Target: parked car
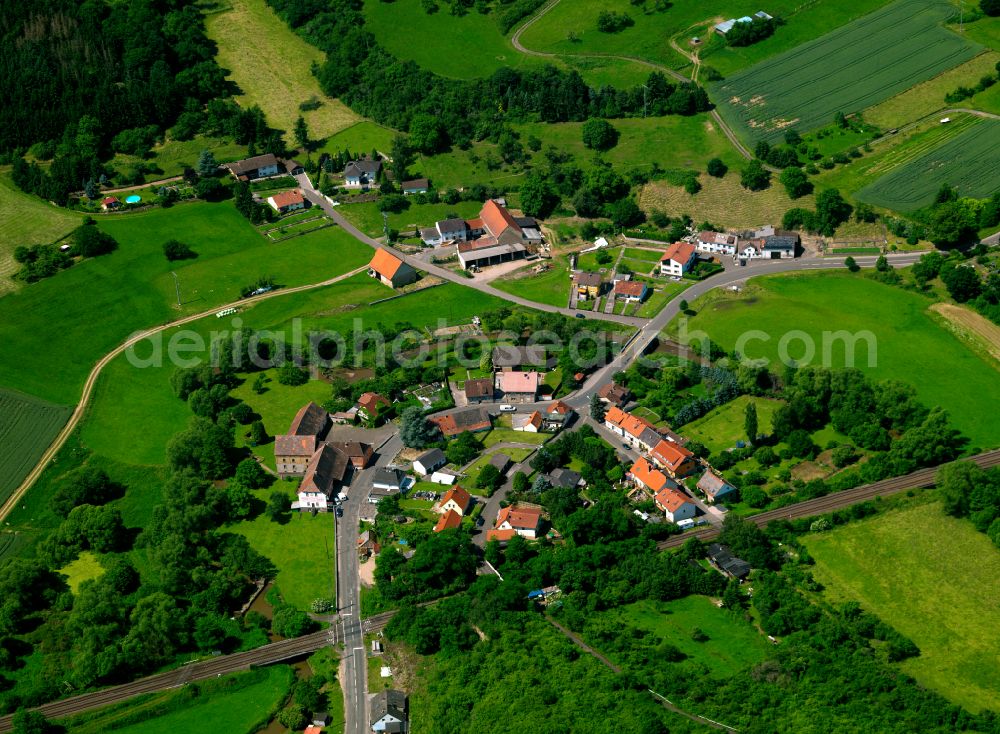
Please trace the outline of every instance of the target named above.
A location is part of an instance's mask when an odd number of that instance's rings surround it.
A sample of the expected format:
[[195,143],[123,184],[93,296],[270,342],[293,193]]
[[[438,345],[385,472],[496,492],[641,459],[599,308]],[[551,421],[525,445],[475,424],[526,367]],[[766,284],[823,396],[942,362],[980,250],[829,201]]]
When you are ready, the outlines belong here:
[[336,515],[338,518],[343,517],[344,513],[342,507],[338,506],[336,508]]
[[513,405],[509,404],[501,404],[499,407],[500,412],[517,412],[517,407]]
[[587,318],[585,314],[581,313],[577,313],[576,312],[575,317],[579,319],[583,319]]

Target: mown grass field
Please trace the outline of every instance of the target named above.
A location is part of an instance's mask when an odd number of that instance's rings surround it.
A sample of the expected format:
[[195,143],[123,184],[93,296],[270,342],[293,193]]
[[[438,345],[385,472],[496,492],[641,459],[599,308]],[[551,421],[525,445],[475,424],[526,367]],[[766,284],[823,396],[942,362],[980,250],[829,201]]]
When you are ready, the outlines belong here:
[[123,734],[173,734],[180,731],[195,734],[217,734],[222,731],[241,734],[251,731],[288,692],[294,677],[290,667],[274,666],[199,683],[200,696],[192,697],[183,689],[145,696],[120,706],[109,707],[61,722],[69,734],[101,734],[111,730]]
[[747,396],[742,396],[713,410],[702,418],[684,425],[682,430],[684,435],[702,443],[714,454],[735,446],[738,441],[748,441],[744,431],[745,410],[748,404],[753,403],[757,411],[759,430],[760,434],[770,434],[773,416],[782,403],[781,401]]
[[199,135],[187,141],[179,141],[168,139],[163,143],[153,147],[150,157],[145,159],[119,153],[111,161],[109,165],[120,172],[140,163],[159,169],[159,173],[146,174],[146,179],[151,180],[181,175],[186,167],[195,168],[202,150],[211,150],[217,162],[221,163],[240,159],[246,156],[247,148],[232,141]]
[[967,61],[983,48],[942,26],[954,13],[955,7],[945,0],[897,0],[883,8],[828,33],[820,38],[747,69],[711,86],[713,97],[720,102],[720,113],[747,140],[780,140],[785,129],[792,127],[805,131],[828,124],[837,112],[860,111]]
[[536,274],[528,267],[511,276],[493,280],[492,285],[498,289],[513,295],[554,306],[565,307],[569,302],[571,282],[568,260],[563,256],[556,256],[549,261],[550,269]]
[[18,281],[12,280],[13,276],[21,266],[14,260],[13,253],[17,246],[52,243],[66,235],[81,224],[82,216],[75,214],[37,198],[23,193],[13,185],[6,166],[0,174],[0,209],[3,213],[0,223],[0,297],[22,286]]
[[[740,294],[711,294],[706,305],[694,304],[698,314],[689,321],[688,330],[701,329],[727,350],[736,348],[739,337],[750,330],[761,330],[769,339],[751,340],[740,346],[747,359],[767,359],[773,368],[780,368],[779,342],[792,329],[806,333],[816,348],[810,364],[823,364],[823,334],[844,330],[856,335],[871,332],[876,342],[874,365],[870,365],[866,341],[858,340],[853,365],[877,379],[895,379],[914,385],[920,400],[929,407],[940,406],[948,410],[953,424],[971,440],[971,447],[989,448],[1000,445],[1000,413],[982,410],[982,396],[996,393],[997,372],[958,338],[936,322],[928,310],[929,303],[925,298],[857,275],[839,274],[787,275],[756,279]],[[844,343],[830,340],[828,367],[843,367],[847,362]],[[803,365],[806,352],[802,340],[793,339],[785,343],[787,356]],[[670,328],[676,334],[676,320]]]
[[858,198],[873,204],[900,211],[910,211],[932,203],[935,194],[943,183],[948,183],[955,187],[961,196],[984,198],[1000,189],[1000,120],[989,119],[977,122],[939,146],[889,173],[856,193]]
[[[705,665],[716,677],[728,677],[764,659],[770,644],[762,634],[749,624],[730,612],[719,608],[707,597],[694,595],[659,605],[651,601],[637,602],[603,614],[613,620],[651,632],[677,648],[694,661]],[[697,626],[709,637],[706,642],[694,642],[692,632]]]
[[[334,513],[317,514],[292,512],[289,521],[282,523],[271,521],[264,513],[253,519],[228,526],[228,530],[245,536],[253,547],[272,561],[279,570],[275,582],[286,602],[307,612],[313,599],[336,599],[335,582],[336,551]],[[258,493],[263,499],[274,490],[267,489]]]
[[896,128],[942,109],[954,106],[991,110],[990,106],[982,107],[976,102],[986,94],[980,94],[954,105],[945,102],[945,95],[961,86],[974,86],[983,75],[996,74],[996,65],[1000,58],[1000,52],[986,51],[966,62],[942,73],[864,111],[863,119],[885,130]]
[[[134,331],[237,300],[241,287],[269,274],[284,287],[325,280],[366,263],[372,250],[334,227],[276,244],[267,242],[234,208],[230,201],[216,204],[194,203],[140,213],[101,218],[99,226],[117,239],[120,247],[111,254],[87,260],[63,272],[0,298],[0,338],[13,355],[59,354],[58,359],[47,359],[43,370],[37,361],[29,358],[0,361],[0,384],[58,403],[74,404],[82,383],[95,362]],[[172,238],[180,239],[198,253],[198,258],[171,263],[163,256],[162,244]],[[175,286],[171,272],[178,273],[183,307],[177,310]]]
[[0,452],[0,501],[5,501],[34,466],[62,428],[72,412],[70,408],[54,404],[26,395],[0,389],[0,444],[3,448]]
[[353,153],[370,153],[374,149],[386,155],[390,154],[392,141],[398,132],[367,120],[362,120],[328,137],[320,151],[333,154],[342,152],[346,149]]
[[856,601],[914,641],[922,653],[902,663],[902,669],[922,684],[972,711],[1000,710],[1000,690],[997,685],[1000,663],[995,651],[1000,647],[1000,608],[997,603],[996,580],[1000,570],[1000,552],[983,533],[977,532],[969,521],[947,517],[938,505],[919,504],[804,538],[806,546],[816,562],[812,573],[826,588],[824,596],[834,602]]
[[[231,78],[239,87],[242,93],[237,99],[242,106],[259,105],[271,126],[287,131],[286,141],[293,145],[291,132],[298,116],[304,116],[313,140],[325,138],[357,122],[361,118],[340,102],[324,96],[310,70],[312,64],[322,62],[324,54],[296,34],[266,5],[265,0],[230,0],[227,6],[206,15],[206,31],[218,45],[217,58],[221,66],[231,71]],[[324,103],[316,110],[301,113],[298,105],[315,97]]]
[[[468,323],[472,316],[500,306],[503,302],[455,284],[447,284],[373,306],[366,305],[389,294],[388,288],[361,274],[335,285],[262,302],[239,314],[242,325],[254,329],[271,329],[292,336],[292,318],[299,319],[303,335],[315,330],[335,331],[353,340],[354,319],[359,318],[363,329],[380,324],[409,323],[419,329],[425,326],[437,327],[438,317],[447,318],[449,324]],[[90,413],[81,428],[81,441],[98,454],[131,465],[155,465],[165,463],[164,448],[172,435],[185,427],[192,413],[187,405],[174,396],[168,381],[175,367],[167,361],[162,367],[136,368],[123,355],[109,364],[96,386]],[[229,320],[211,316],[188,325],[191,332],[206,338],[212,330],[233,328]],[[307,402],[309,395],[302,399],[289,397],[286,406],[275,412],[286,415],[293,405]],[[120,441],[121,435],[130,435],[130,441]],[[441,309],[441,303],[449,304],[446,312]],[[258,395],[249,403],[254,406]]]

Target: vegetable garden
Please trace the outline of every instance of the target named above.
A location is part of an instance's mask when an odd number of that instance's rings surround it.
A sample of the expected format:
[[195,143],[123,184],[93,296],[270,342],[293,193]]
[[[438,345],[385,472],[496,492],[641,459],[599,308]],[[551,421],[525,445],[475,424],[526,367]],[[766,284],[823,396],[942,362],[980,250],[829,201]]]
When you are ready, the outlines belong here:
[[944,182],[955,187],[961,196],[984,198],[1000,189],[1000,120],[982,120],[936,147],[879,178],[855,194],[860,200],[899,211],[910,211],[932,203],[936,192]]
[[956,12],[954,6],[944,0],[898,0],[881,9],[834,30],[815,40],[761,63],[712,86],[712,91],[724,118],[749,140],[780,141],[785,129],[795,127],[801,132],[828,124],[837,112],[851,113],[862,110],[966,61],[981,51],[980,46],[944,28],[942,24]]

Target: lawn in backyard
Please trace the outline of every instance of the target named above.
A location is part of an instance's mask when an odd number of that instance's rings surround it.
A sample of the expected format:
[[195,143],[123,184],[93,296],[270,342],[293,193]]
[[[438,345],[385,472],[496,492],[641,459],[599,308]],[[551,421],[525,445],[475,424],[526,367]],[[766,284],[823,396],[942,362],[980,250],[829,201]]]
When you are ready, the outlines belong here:
[[719,113],[747,141],[767,140],[773,142],[781,139],[786,128],[796,127],[801,133],[830,123],[836,113],[862,110],[963,63],[979,53],[983,48],[942,25],[955,14],[955,6],[946,0],[897,0],[874,12],[829,32],[817,39],[755,65],[710,86],[711,95],[720,103]]
[[519,297],[554,306],[565,307],[569,302],[571,282],[568,261],[565,256],[557,256],[548,261],[549,269],[537,274],[533,272],[531,267],[523,268],[516,273],[493,281],[492,285],[498,289]]
[[480,435],[480,440],[486,449],[501,443],[516,443],[534,445],[540,445],[552,437],[552,433],[536,433],[520,431],[516,431],[511,428],[498,425],[489,432]]
[[[662,604],[647,600],[630,604],[601,614],[616,622],[648,631],[675,646],[695,662],[705,665],[718,678],[728,677],[764,659],[770,644],[765,637],[750,624],[731,612],[717,607],[708,597],[694,595]],[[703,642],[692,641],[692,632],[697,627],[709,638]]]
[[[503,305],[502,301],[455,284],[447,284],[372,306],[366,305],[392,292],[361,273],[335,285],[260,302],[239,314],[242,325],[257,330],[271,330],[292,336],[290,319],[298,318],[302,334],[323,330],[339,333],[352,340],[357,306],[364,305],[361,328],[366,325],[408,323],[419,329],[428,325],[437,327],[439,318],[446,318],[449,324],[468,323],[473,315]],[[184,428],[191,416],[189,407],[174,395],[168,381],[174,367],[169,362],[160,367],[136,368],[123,355],[110,363],[98,381],[88,416],[81,428],[82,442],[97,453],[125,463],[138,464],[161,464],[165,461],[164,448],[170,437]],[[188,325],[192,334],[200,334],[204,340],[212,330],[232,328],[228,321],[209,316]],[[275,411],[275,420],[281,411],[286,415],[299,400],[289,395],[285,406]],[[308,384],[302,392],[315,397]],[[120,441],[121,435],[130,435],[130,441]],[[148,345],[136,351],[145,353]]]
[[[853,364],[874,378],[899,380],[914,385],[919,399],[929,407],[940,406],[948,410],[953,424],[971,439],[971,447],[987,448],[1000,445],[1000,412],[982,410],[982,396],[996,394],[997,371],[964,344],[959,338],[937,323],[928,310],[929,301],[923,297],[860,275],[838,273],[787,275],[754,279],[740,294],[712,294],[693,306],[698,314],[689,320],[688,330],[703,330],[726,350],[737,349],[750,359],[767,359],[771,368],[780,370],[779,343],[784,344],[787,356],[801,364],[821,364],[835,368],[848,364],[844,341],[833,337],[842,329],[857,337]],[[798,335],[806,334],[815,348],[815,354],[808,360],[803,339],[786,337],[792,327]],[[829,360],[823,358],[824,333],[829,347]],[[757,336],[740,344],[740,337],[746,333]],[[873,350],[868,349],[868,333],[876,345]],[[670,328],[676,333],[676,320]]]
[[825,588],[823,596],[833,602],[856,601],[915,642],[922,654],[901,663],[902,669],[924,686],[973,711],[1000,710],[1000,691],[996,684],[1000,671],[996,650],[1000,647],[1000,609],[996,602],[996,580],[1000,572],[1000,551],[984,533],[977,532],[969,521],[946,516],[938,504],[920,503],[803,538],[805,544],[816,563],[811,572]]
[[449,13],[444,9],[433,14],[426,13],[419,0],[398,0],[389,4],[378,0],[366,0],[364,6],[365,26],[389,52],[401,59],[414,61],[421,67],[447,77],[466,79],[490,76],[500,68],[538,67],[546,61],[517,52],[500,30],[493,15],[471,11],[460,16]]
[[[227,529],[246,537],[252,547],[272,561],[278,570],[275,582],[286,602],[307,612],[313,599],[336,599],[335,576],[335,517],[332,512],[315,514],[292,512],[287,522],[274,522],[263,513],[252,520],[231,524]],[[274,490],[261,490],[262,497]]]
[[743,395],[713,410],[698,420],[685,424],[681,430],[685,436],[704,444],[713,454],[736,446],[738,441],[747,442],[747,437],[744,431],[745,410],[748,404],[753,403],[757,410],[759,433],[770,435],[773,415],[783,402],[777,400]]
[[[270,125],[287,132],[286,141],[292,142],[291,132],[298,116],[305,118],[312,139],[320,140],[355,123],[361,118],[338,100],[325,97],[310,69],[313,63],[322,63],[325,55],[289,28],[263,0],[231,0],[206,14],[207,35],[218,44],[217,58],[221,66],[231,72],[230,78],[238,85],[242,93],[236,100],[243,106],[257,105],[263,110]],[[302,112],[299,105],[314,98],[323,102],[318,109]]]
[[247,147],[229,140],[198,135],[189,140],[181,141],[168,139],[152,148],[149,157],[145,158],[119,153],[108,163],[109,167],[121,172],[132,166],[142,164],[153,169],[152,173],[145,174],[146,180],[174,177],[182,174],[187,167],[196,168],[202,151],[207,150],[212,152],[217,162],[222,163],[244,158],[247,154]]
[[387,156],[390,152],[393,139],[401,133],[368,120],[362,120],[328,137],[318,153],[326,152],[332,154],[342,153],[345,149],[354,154],[370,154],[374,149]]
[[[460,201],[454,205],[442,202],[435,204],[418,204],[408,199],[410,206],[400,213],[389,213],[388,220],[390,228],[399,230],[402,236],[412,236],[416,228],[433,227],[437,221],[449,218],[472,218],[477,217],[484,204],[477,201]],[[360,229],[369,235],[375,237],[381,236],[385,230],[382,213],[378,208],[378,202],[357,203],[340,206],[337,210],[346,217]]]
[[19,245],[48,244],[62,238],[82,223],[82,216],[22,192],[13,184],[8,173],[9,167],[5,167],[0,175],[0,209],[3,213],[0,223],[0,296],[21,286],[20,282],[11,278],[21,267],[13,258],[14,249]]
[[462,479],[461,484],[465,488],[471,493],[479,495],[485,494],[485,490],[476,488],[476,482],[483,467],[489,463],[491,458],[498,453],[502,453],[508,456],[511,460],[511,466],[522,461],[531,453],[533,449],[523,448],[504,448],[486,453],[474,462],[465,472],[466,476]]
[[[193,203],[100,219],[99,227],[117,239],[120,247],[111,254],[87,260],[51,277],[0,298],[0,338],[11,353],[25,355],[58,354],[60,358],[47,361],[44,371],[31,359],[0,361],[0,384],[62,404],[74,404],[87,373],[98,359],[123,341],[130,333],[239,299],[241,287],[269,275],[283,288],[328,279],[368,262],[372,250],[337,228],[328,228],[280,243],[269,243],[236,211],[230,201],[215,204]],[[189,244],[199,257],[171,263],[163,256],[162,243],[175,238]],[[177,310],[175,282],[170,272],[177,273],[183,306]]]
[[98,556],[90,551],[82,551],[75,560],[58,569],[58,573],[65,575],[69,587],[72,593],[78,593],[80,585],[85,581],[95,579],[101,576],[105,570],[101,564]]
[[987,119],[978,121],[950,139],[919,157],[897,168],[856,193],[857,198],[870,203],[899,211],[910,211],[933,203],[935,195],[943,183],[951,184],[961,196],[985,199],[1000,188],[1000,120]]
[[[173,734],[180,731],[189,734],[215,734],[220,731],[235,732],[250,732],[263,722],[269,711],[287,695],[295,677],[289,666],[273,666],[198,683],[198,696],[191,696],[187,689],[149,695],[131,701],[127,703],[58,722],[66,726],[67,734],[100,734],[111,731],[121,734]],[[135,723],[122,723],[122,718]]]
[[40,399],[7,390],[0,389],[0,446],[4,447],[0,455],[0,502],[5,501],[35,465],[66,423],[71,413],[70,408],[49,403]]

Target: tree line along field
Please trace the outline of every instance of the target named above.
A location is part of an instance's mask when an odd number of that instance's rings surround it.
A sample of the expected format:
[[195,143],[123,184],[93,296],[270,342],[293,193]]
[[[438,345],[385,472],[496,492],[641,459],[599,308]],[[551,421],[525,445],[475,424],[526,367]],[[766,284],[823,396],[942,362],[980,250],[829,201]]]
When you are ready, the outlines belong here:
[[[845,330],[853,334],[871,332],[876,344],[874,366],[869,366],[869,350],[864,340],[857,341],[853,365],[876,379],[895,379],[914,386],[919,400],[929,407],[940,406],[948,410],[952,424],[970,439],[970,447],[986,449],[1000,445],[1000,413],[982,409],[983,396],[995,394],[999,376],[993,367],[935,320],[924,297],[855,274],[791,274],[757,279],[739,295],[713,294],[693,305],[698,314],[689,321],[688,330],[702,330],[725,349],[734,349],[740,336],[752,329],[764,331],[768,340],[752,340],[742,346],[745,358],[768,360],[772,369],[780,369],[779,340],[792,329],[809,335],[816,348],[810,363],[836,368],[848,366],[843,341],[831,344],[829,365],[823,362],[823,332]],[[801,340],[792,340],[788,345],[788,356],[803,363],[805,352]],[[676,335],[676,320],[670,330]]]
[[883,8],[832,31],[819,38],[752,67],[709,87],[723,117],[748,140],[780,141],[784,130],[793,127],[803,132],[829,123],[837,112],[850,113],[860,111],[970,59],[981,51],[982,47],[945,28],[942,24],[954,15],[955,7],[944,0],[897,0]]
[[1000,553],[985,534],[977,531],[969,521],[946,516],[938,504],[921,503],[804,538],[810,554],[815,560],[814,577],[826,588],[822,595],[834,603],[856,601],[915,642],[922,653],[901,663],[904,672],[954,702],[974,712],[1000,709],[1000,692],[996,684],[1000,669],[996,651],[1000,645],[1000,610],[996,602],[996,579],[1000,569]]
[[66,422],[71,412],[70,408],[49,403],[36,398],[6,390],[0,388],[0,444],[3,448],[0,452],[0,502],[5,501],[33,467]]
[[857,198],[872,204],[903,212],[910,211],[933,203],[934,196],[943,183],[948,183],[955,187],[961,196],[985,199],[1000,188],[1000,120],[985,119],[976,122],[938,146],[886,174],[856,193]]
[[[55,275],[0,298],[0,336],[10,353],[26,357],[0,361],[0,385],[64,404],[75,404],[83,381],[95,362],[133,332],[239,299],[240,288],[268,274],[285,287],[326,280],[366,263],[372,250],[337,228],[322,229],[278,244],[269,243],[235,209],[230,201],[213,204],[192,203],[138,213],[101,217],[97,226],[115,237],[120,247],[110,254],[89,259]],[[198,258],[170,263],[163,255],[162,243],[175,238],[191,246]],[[60,359],[48,360],[43,370],[29,355],[58,354]],[[175,284],[170,272],[176,272],[180,281],[182,308],[177,310]]]

